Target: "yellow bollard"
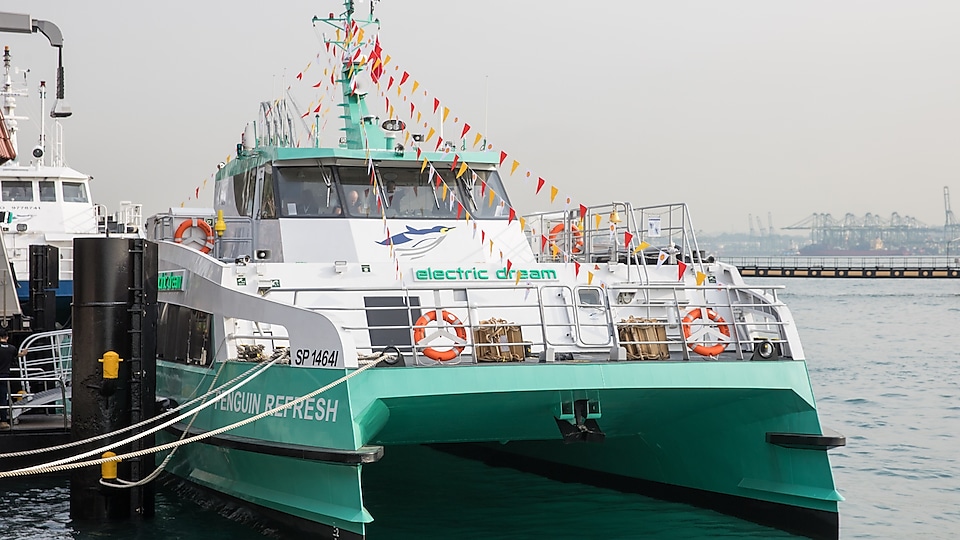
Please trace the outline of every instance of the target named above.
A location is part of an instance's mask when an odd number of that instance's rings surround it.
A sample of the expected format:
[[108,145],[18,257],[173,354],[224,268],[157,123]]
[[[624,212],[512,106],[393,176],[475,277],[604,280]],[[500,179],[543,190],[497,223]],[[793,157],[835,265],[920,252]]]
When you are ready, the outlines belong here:
[[119,374],[119,363],[123,361],[115,351],[108,351],[104,353],[103,357],[99,359],[99,362],[103,364],[103,379],[117,379]]
[[[119,460],[115,461],[109,461],[101,464],[101,475],[103,479],[112,480],[116,479]],[[111,458],[117,455],[113,452],[109,451],[102,454],[102,458]]]

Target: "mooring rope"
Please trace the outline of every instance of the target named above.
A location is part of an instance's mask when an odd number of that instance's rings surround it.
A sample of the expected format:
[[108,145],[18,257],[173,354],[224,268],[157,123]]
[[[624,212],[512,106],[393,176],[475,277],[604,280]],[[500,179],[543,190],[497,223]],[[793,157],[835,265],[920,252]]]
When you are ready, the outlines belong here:
[[[143,456],[175,448],[212,437],[243,426],[297,405],[341,384],[353,377],[375,366],[392,355],[381,353],[380,358],[366,364],[354,371],[322,387],[296,399],[258,414],[247,419],[190,437],[150,448],[124,454],[82,462],[46,464],[8,471],[0,472],[0,478],[18,477],[77,469],[88,466],[94,466],[113,461],[119,461]],[[69,461],[82,458],[69,458]],[[89,453],[83,456],[88,457]]]
[[[79,446],[121,434],[160,420],[192,405],[197,402],[207,398],[212,394],[223,392],[227,396],[247,382],[245,381],[235,388],[224,391],[227,387],[248,376],[252,379],[260,375],[280,359],[275,359],[256,368],[252,372],[245,372],[215,388],[181,405],[133,425],[85,439],[55,446],[16,452],[0,454],[0,459],[35,455]],[[219,369],[210,385],[215,384],[220,373]],[[194,411],[189,411],[185,416],[202,410],[198,408]],[[226,366],[225,361],[220,367]],[[144,437],[148,434],[140,434]]]

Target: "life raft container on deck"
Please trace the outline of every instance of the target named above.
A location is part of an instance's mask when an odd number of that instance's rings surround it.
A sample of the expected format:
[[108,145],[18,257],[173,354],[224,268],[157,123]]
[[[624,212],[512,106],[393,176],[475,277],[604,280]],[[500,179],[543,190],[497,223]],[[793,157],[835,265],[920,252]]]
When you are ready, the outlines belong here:
[[184,236],[187,231],[193,229],[199,229],[203,235],[190,234],[186,238],[186,243],[201,246],[197,249],[203,253],[210,253],[214,246],[214,242],[215,238],[213,229],[205,220],[198,218],[191,218],[183,221],[174,233],[174,241],[177,243],[185,243]]
[[[570,229],[573,240],[571,247],[571,254],[578,254],[582,251],[583,245],[583,234],[576,224],[571,224]],[[554,226],[550,231],[548,237],[550,247],[557,246],[557,239],[565,229],[565,225],[561,223]]]
[[[427,357],[440,362],[444,362],[454,359],[464,350],[464,346],[455,344],[448,350],[439,351],[431,347],[424,348],[422,352]],[[417,321],[414,326],[414,340],[418,344],[426,338],[426,327],[429,323],[437,320],[437,310],[430,310],[423,314]],[[454,326],[455,332],[461,343],[466,343],[467,339],[466,331],[461,322],[456,316],[445,310],[441,310],[441,315],[444,321],[449,324]],[[450,337],[444,330],[440,330],[438,334],[446,334]]]
[[[719,333],[729,338],[731,335],[729,327],[721,316],[713,310],[708,308],[696,308],[689,312],[682,320],[682,328],[685,339],[689,340],[692,334],[691,325],[696,319],[708,319],[716,323]],[[724,351],[727,346],[727,342],[719,342],[713,345],[707,345],[696,342],[690,342],[688,345],[692,351],[703,356],[716,357]]]

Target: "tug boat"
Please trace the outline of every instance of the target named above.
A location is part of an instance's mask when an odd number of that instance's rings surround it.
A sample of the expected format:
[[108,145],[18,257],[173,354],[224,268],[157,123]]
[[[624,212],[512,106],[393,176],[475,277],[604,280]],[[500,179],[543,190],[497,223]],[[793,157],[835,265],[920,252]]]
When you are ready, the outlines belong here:
[[691,503],[813,537],[838,537],[840,502],[826,450],[845,443],[843,436],[822,430],[797,326],[777,287],[746,285],[735,267],[706,257],[698,248],[688,207],[681,203],[647,206],[619,202],[517,216],[508,196],[502,155],[485,146],[469,152],[470,137],[443,144],[429,133],[411,133],[395,114],[373,115],[358,76],[385,86],[380,39],[362,39],[359,31],[380,25],[372,16],[360,18],[348,0],[343,13],[313,20],[337,31],[326,45],[335,52],[342,139],[333,146],[295,144],[296,107],[284,99],[262,103],[258,121],[247,126],[235,158],[219,166],[212,209],[179,209],[150,217],[146,229],[158,246],[157,396],[172,406],[206,394],[226,381],[243,380],[243,385],[214,391],[203,409],[161,433],[177,450],[163,465],[171,476],[325,538],[364,538],[377,524],[364,504],[364,471],[403,464],[383,457],[427,447],[514,464]]

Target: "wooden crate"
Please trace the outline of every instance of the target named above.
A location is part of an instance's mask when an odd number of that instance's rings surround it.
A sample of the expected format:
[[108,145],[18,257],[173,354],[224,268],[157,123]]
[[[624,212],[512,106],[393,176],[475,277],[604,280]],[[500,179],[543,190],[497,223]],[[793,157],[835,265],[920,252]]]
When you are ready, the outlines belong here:
[[620,342],[626,350],[628,360],[654,360],[669,359],[669,354],[665,327],[658,319],[640,318],[631,316],[621,321],[617,326]]
[[491,318],[491,319],[479,321],[482,326],[474,329],[474,353],[477,360],[484,362],[497,362],[520,361],[524,360],[524,351],[522,333],[520,327],[512,324],[503,319]]

